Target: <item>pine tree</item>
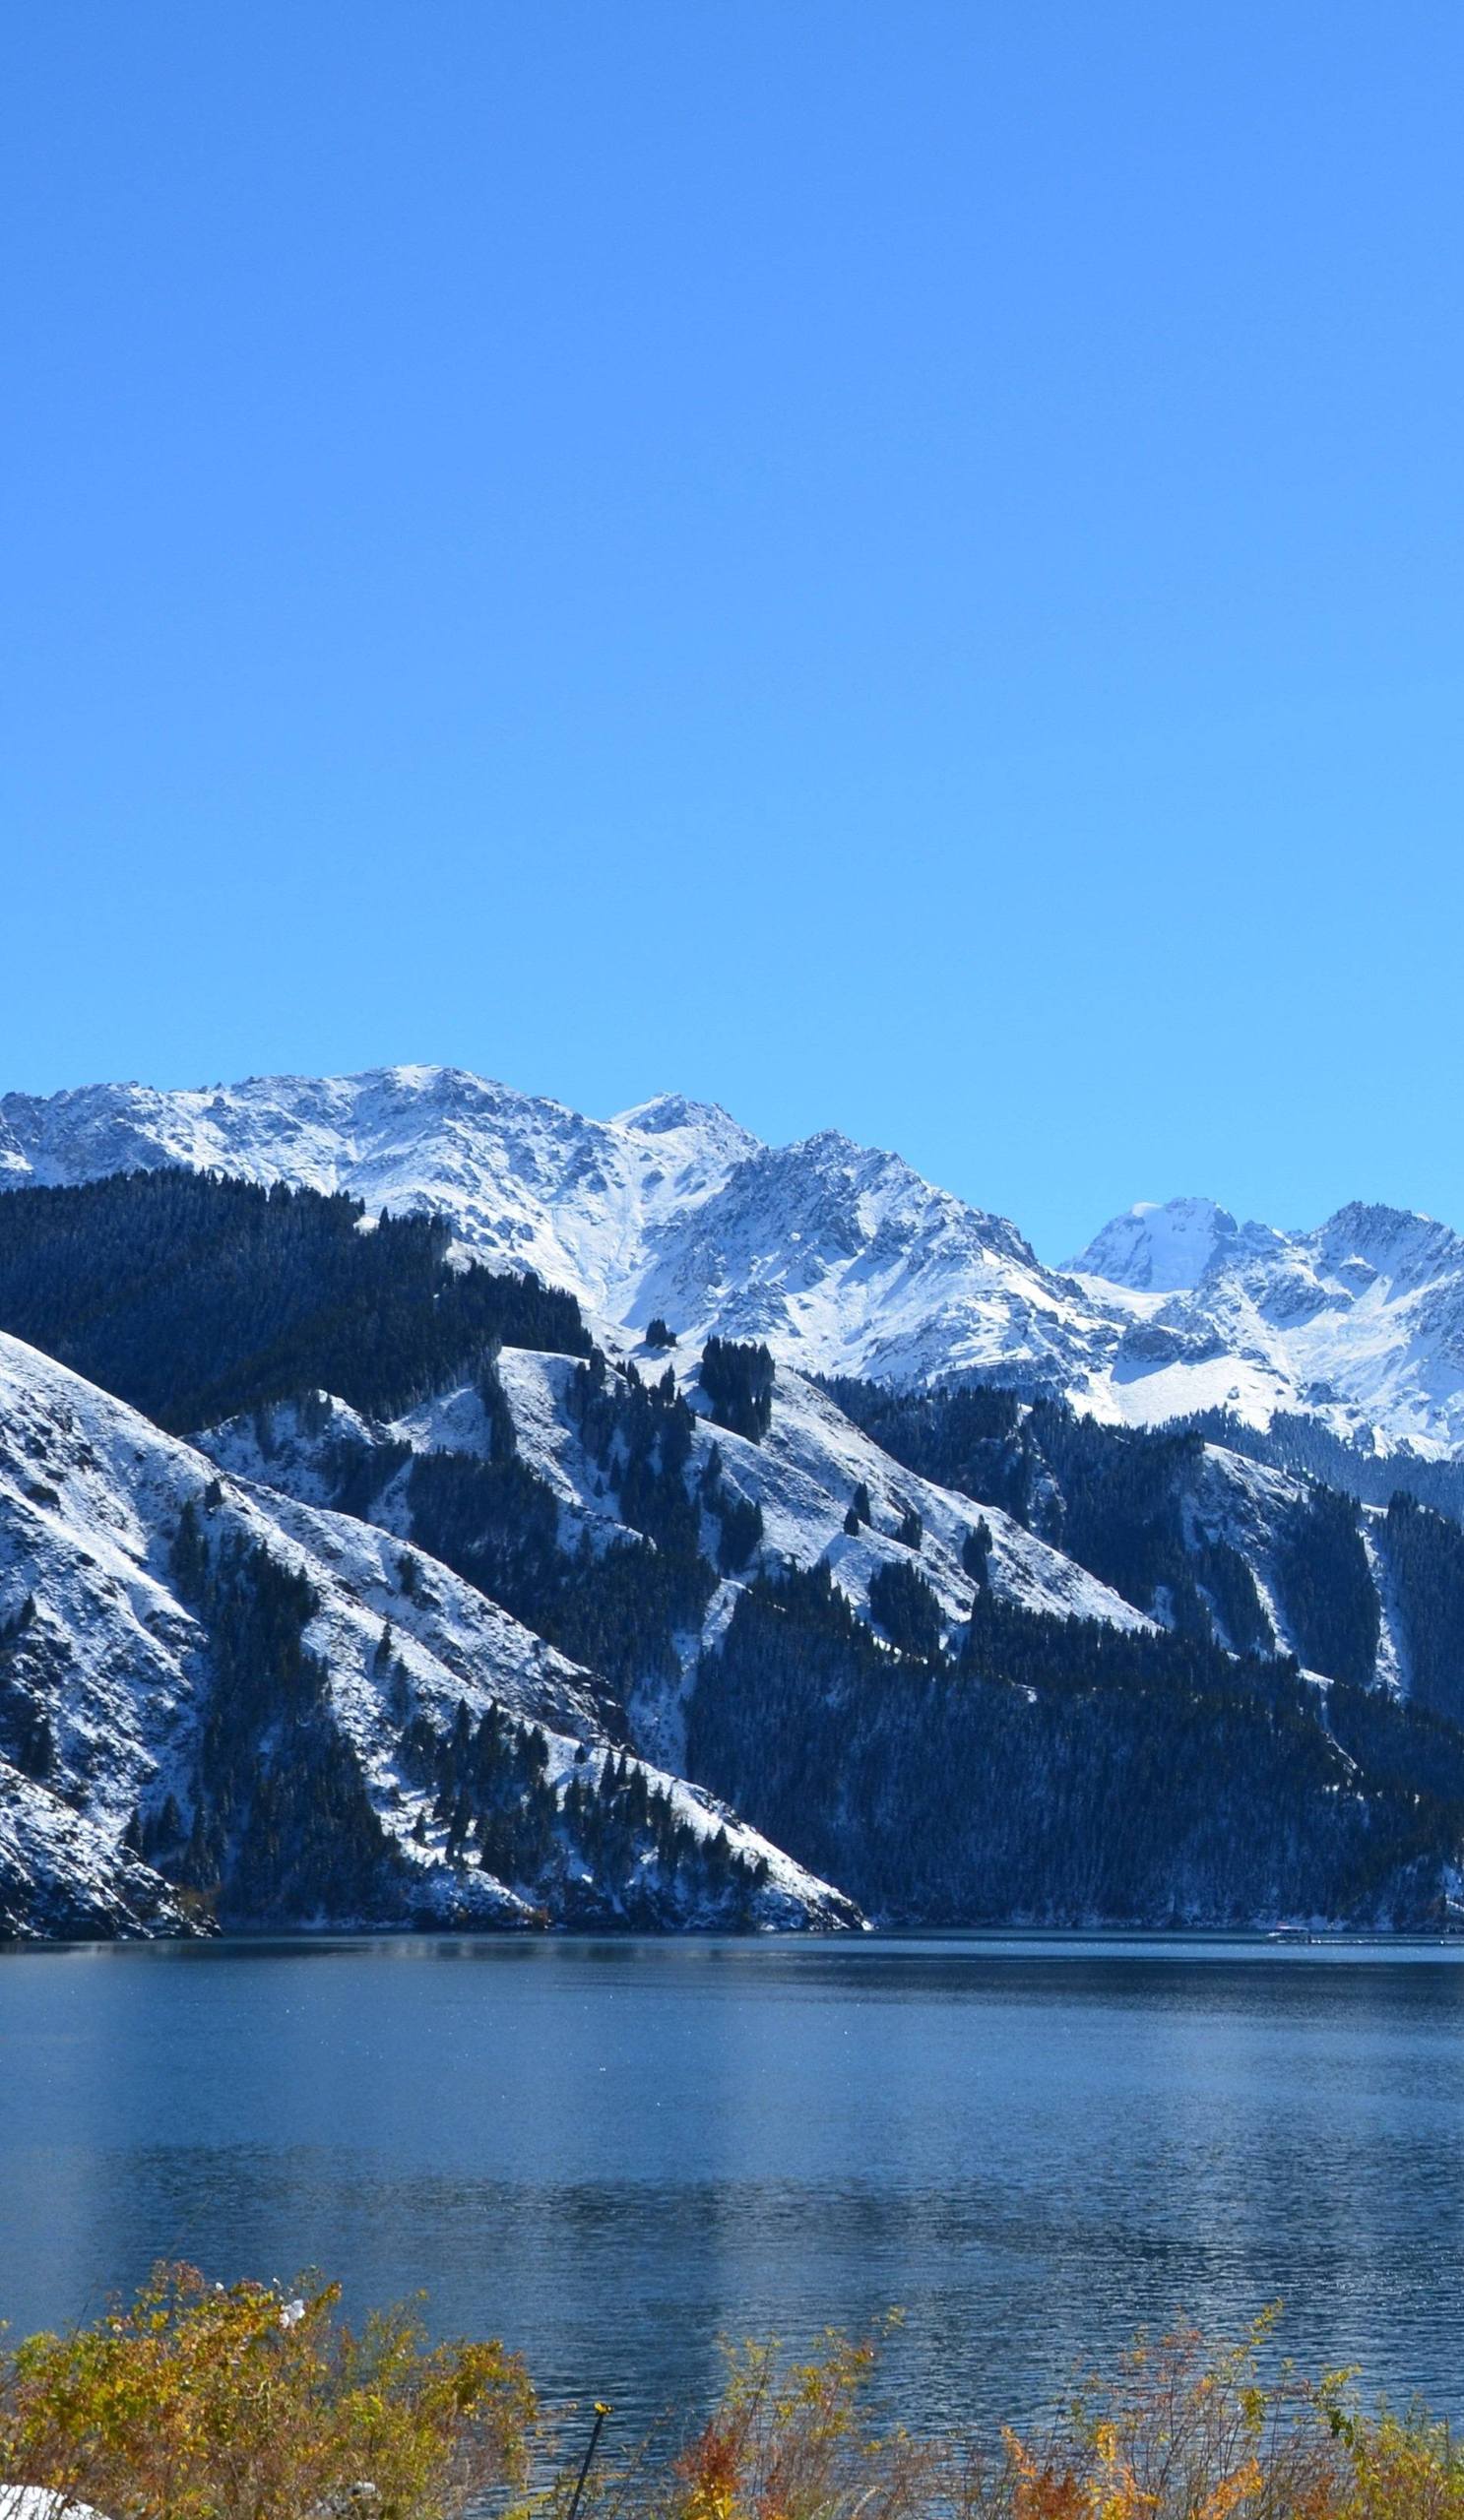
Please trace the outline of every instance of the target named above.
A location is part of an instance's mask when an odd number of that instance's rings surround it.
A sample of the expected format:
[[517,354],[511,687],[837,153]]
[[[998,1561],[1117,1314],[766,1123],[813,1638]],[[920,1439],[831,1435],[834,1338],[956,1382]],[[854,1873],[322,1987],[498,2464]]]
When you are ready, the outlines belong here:
[[775,1370],[773,1357],[765,1345],[741,1345],[715,1337],[707,1341],[701,1361],[700,1380],[716,1423],[754,1442],[761,1442],[771,1423]]
[[882,1562],[871,1577],[869,1588],[870,1610],[896,1648],[927,1661],[939,1657],[943,1620],[938,1598],[923,1577],[905,1560]]
[[988,1562],[992,1544],[992,1536],[985,1517],[981,1517],[973,1531],[968,1531],[963,1540],[961,1556],[963,1568],[979,1589],[985,1588],[989,1578]]
[[18,1750],[18,1762],[23,1772],[37,1781],[44,1781],[52,1774],[56,1757],[54,1734],[49,1718],[43,1709],[32,1709],[22,1732]]
[[182,1598],[191,1604],[197,1600],[207,1576],[209,1561],[207,1544],[201,1531],[196,1506],[191,1498],[184,1502],[172,1547],[172,1571]]

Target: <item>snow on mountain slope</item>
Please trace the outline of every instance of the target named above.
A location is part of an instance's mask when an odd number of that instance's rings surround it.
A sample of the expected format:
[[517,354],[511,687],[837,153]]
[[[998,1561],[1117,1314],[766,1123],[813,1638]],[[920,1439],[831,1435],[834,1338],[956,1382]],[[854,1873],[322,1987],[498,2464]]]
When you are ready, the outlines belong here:
[[1105,1323],[1095,1302],[1043,1267],[1014,1227],[932,1186],[897,1156],[862,1148],[830,1130],[796,1146],[750,1154],[694,1212],[669,1223],[622,1319],[641,1327],[658,1313],[692,1335],[760,1339],[805,1371],[846,1372],[915,1384],[954,1372],[1002,1368],[1030,1381],[1065,1382],[1093,1366],[1118,1334],[1117,1322]]
[[1237,1230],[1235,1218],[1208,1198],[1192,1197],[1172,1200],[1162,1205],[1142,1202],[1109,1224],[1071,1265],[1073,1271],[1139,1292],[1168,1292],[1194,1287],[1212,1261],[1218,1245],[1232,1238]]
[[[24,1344],[0,1334],[0,1922],[6,1929],[103,1933],[183,1929],[185,1921],[174,1893],[122,1843],[133,1813],[174,1795],[185,1810],[212,1683],[209,1638],[179,1598],[170,1553],[185,1503],[201,1504],[217,1478],[213,1462]],[[212,1536],[261,1544],[276,1562],[306,1577],[317,1602],[302,1642],[327,1668],[330,1719],[357,1755],[373,1808],[414,1875],[408,1898],[412,1919],[514,1922],[530,1916],[530,1902],[483,1869],[449,1865],[428,1792],[402,1769],[400,1690],[435,1728],[446,1732],[464,1702],[475,1722],[490,1707],[545,1732],[551,1784],[579,1769],[597,1777],[605,1755],[598,1683],[446,1569],[420,1558],[405,1583],[401,1548],[377,1529],[231,1478],[219,1480],[204,1514]],[[763,1858],[769,1870],[759,1901],[764,1921],[849,1922],[848,1906],[694,1788],[648,1770],[700,1840],[726,1827],[732,1849]]]
[[[938,1597],[952,1650],[971,1614],[974,1586],[962,1563],[962,1544],[984,1522],[991,1537],[988,1578],[996,1596],[1055,1616],[1095,1618],[1121,1628],[1147,1627],[1150,1622],[1107,1587],[995,1508],[984,1508],[900,1468],[850,1420],[824,1392],[785,1365],[778,1370],[769,1432],[757,1443],[712,1423],[699,1385],[697,1353],[679,1348],[672,1356],[639,1354],[646,1373],[673,1370],[679,1390],[699,1414],[687,1484],[701,1480],[715,1445],[728,1488],[761,1509],[764,1537],[751,1566],[718,1586],[700,1635],[687,1639],[682,1692],[671,1701],[654,1688],[640,1691],[630,1709],[643,1749],[675,1765],[683,1755],[685,1695],[699,1651],[722,1635],[743,1582],[760,1566],[790,1561],[803,1569],[827,1558],[838,1586],[867,1618],[870,1582],[880,1564],[913,1559],[896,1535],[908,1510],[920,1515],[923,1538],[914,1564]],[[604,1520],[614,1501],[595,1497],[596,1475],[562,1400],[571,1360],[505,1350],[498,1369],[513,1410],[521,1454],[549,1480],[573,1515]],[[844,1529],[851,1502],[860,1484],[868,1490],[871,1520],[854,1535]],[[706,1517],[705,1553],[715,1557],[716,1537]]]
[[122,1167],[176,1163],[350,1192],[371,1211],[435,1208],[453,1216],[463,1245],[497,1266],[535,1269],[602,1316],[636,1331],[661,1312],[683,1337],[762,1338],[790,1364],[917,1386],[966,1374],[1068,1393],[1075,1405],[1109,1420],[1150,1424],[1196,1410],[1228,1409],[1262,1426],[1279,1411],[1314,1414],[1338,1434],[1448,1453],[1464,1449],[1464,1242],[1445,1228],[1395,1209],[1348,1207],[1311,1234],[1241,1224],[1207,1198],[1141,1207],[1108,1225],[1067,1273],[1044,1267],[1013,1226],[927,1183],[903,1161],[825,1130],[795,1147],[767,1149],[720,1108],[666,1095],[605,1122],[454,1069],[397,1066],[343,1079],[275,1078],[184,1092],[103,1084],[50,1097],[0,1097],[0,1183],[70,1183]]
[[1122,1333],[1122,1314],[1043,1268],[1014,1228],[932,1187],[904,1163],[827,1131],[795,1148],[768,1150],[718,1108],[665,1096],[604,1123],[452,1069],[394,1068],[346,1079],[265,1079],[206,1092],[97,1086],[48,1098],[0,1098],[0,1181],[65,1184],[126,1167],[175,1163],[351,1193],[371,1211],[433,1208],[453,1216],[464,1245],[496,1265],[532,1268],[612,1321],[643,1328],[660,1310],[689,1335],[764,1336],[806,1369],[871,1372],[915,1381],[964,1367],[1000,1368],[1057,1382],[1095,1365]]
[[1464,1238],[1427,1217],[1386,1207],[1352,1204],[1312,1231],[1288,1233],[1254,1223],[1241,1226],[1209,1202],[1181,1201],[1114,1221],[1074,1265],[1084,1286],[1127,1303],[1132,1317],[1107,1372],[1086,1397],[1096,1414],[1144,1422],[1226,1405],[1253,1423],[1265,1424],[1277,1410],[1311,1413],[1345,1438],[1359,1435],[1438,1455],[1464,1448]]
[[451,1068],[399,1067],[339,1079],[263,1078],[210,1091],[97,1086],[48,1098],[0,1097],[0,1179],[57,1184],[170,1163],[352,1194],[372,1213],[432,1208],[450,1215],[473,1251],[503,1266],[532,1269],[616,1315],[644,1270],[646,1238],[668,1218],[694,1210],[757,1143],[723,1111],[666,1096],[608,1124]]
[[[698,1414],[685,1479],[689,1492],[699,1491],[715,1445],[727,1489],[761,1509],[762,1542],[749,1567],[720,1583],[701,1629],[682,1640],[682,1682],[676,1693],[650,1681],[631,1695],[630,1712],[638,1749],[674,1767],[682,1756],[684,1704],[700,1651],[723,1632],[741,1585],[762,1565],[828,1563],[839,1586],[867,1617],[870,1580],[881,1563],[913,1562],[937,1596],[952,1643],[970,1617],[975,1584],[962,1563],[962,1545],[984,1523],[991,1538],[987,1579],[995,1596],[1050,1615],[1096,1619],[1126,1630],[1153,1623],[1100,1581],[992,1505],[984,1507],[900,1468],[815,1385],[785,1365],[778,1369],[770,1428],[760,1443],[712,1424],[698,1381],[699,1352],[680,1346],[669,1354],[638,1350],[630,1360],[648,1380],[672,1370],[678,1389]],[[388,1426],[372,1429],[337,1401],[327,1413],[286,1407],[232,1421],[199,1439],[211,1458],[252,1480],[276,1480],[298,1496],[321,1498],[329,1491],[328,1465],[343,1435],[414,1449],[487,1454],[491,1438],[482,1401],[471,1385],[428,1402]],[[635,1536],[617,1519],[615,1497],[584,1446],[566,1396],[579,1359],[506,1348],[497,1370],[514,1418],[519,1457],[546,1482],[561,1505],[561,1544],[572,1550],[586,1529],[598,1548]],[[399,1478],[371,1509],[410,1537]],[[845,1532],[846,1517],[859,1487],[867,1489],[871,1520],[855,1535]],[[916,1556],[895,1535],[912,1508],[923,1526]],[[703,1551],[714,1562],[719,1535],[711,1513],[703,1513]]]

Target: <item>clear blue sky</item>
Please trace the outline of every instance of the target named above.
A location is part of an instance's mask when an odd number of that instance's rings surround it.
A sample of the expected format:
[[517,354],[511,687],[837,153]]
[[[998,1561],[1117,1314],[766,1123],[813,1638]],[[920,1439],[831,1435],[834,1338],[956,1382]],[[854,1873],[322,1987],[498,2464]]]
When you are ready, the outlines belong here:
[[836,1123],[1017,1220],[1054,1257],[1122,1204],[1195,1188],[1289,1224],[1361,1193],[1464,1218],[1460,1087],[1464,424],[1464,13],[1454,0],[32,0],[0,19],[5,668],[0,676],[0,1083],[40,1091],[107,1075],[179,1083],[414,1059],[458,1062],[605,1113],[666,1086],[722,1102],[775,1140]]

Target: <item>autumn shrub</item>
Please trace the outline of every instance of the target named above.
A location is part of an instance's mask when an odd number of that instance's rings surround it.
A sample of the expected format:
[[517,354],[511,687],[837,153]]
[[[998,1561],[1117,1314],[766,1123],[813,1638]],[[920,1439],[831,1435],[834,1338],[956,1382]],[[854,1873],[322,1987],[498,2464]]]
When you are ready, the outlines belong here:
[[357,2334],[339,2315],[339,2288],[303,2289],[295,2299],[257,2283],[213,2287],[191,2266],[161,2266],[133,2301],[87,2328],[32,2337],[7,2353],[0,2367],[0,2482],[44,2487],[121,2520],[448,2520],[522,2477],[536,2400],[522,2364],[496,2343],[431,2346],[415,2316],[403,2310],[374,2315]]
[[1345,2372],[1304,2381],[1288,2363],[1263,2380],[1259,2363],[1272,2319],[1267,2316],[1237,2346],[1210,2347],[1196,2329],[1175,2329],[1153,2343],[1143,2337],[1122,2357],[1113,2378],[1088,2381],[1048,2428],[1030,2436],[1005,2432],[999,2466],[975,2478],[974,2508],[1009,2510],[1016,2520],[1333,2520],[1353,2508]]
[[822,2514],[859,2513],[862,2520],[896,2520],[894,2515],[921,2510],[932,2472],[929,2458],[902,2433],[884,2436],[871,2431],[863,2404],[875,2358],[873,2345],[830,2333],[815,2357],[799,2362],[782,2363],[774,2348],[749,2346],[730,2359],[727,2386],[716,2414],[674,2465],[664,2491],[665,2520],[821,2520]]
[[1110,2378],[1089,2380],[1044,2426],[985,2441],[947,2436],[923,2439],[874,2422],[867,2402],[874,2348],[831,2335],[811,2361],[785,2364],[771,2349],[749,2348],[732,2357],[726,2391],[716,2412],[667,2473],[650,2481],[635,2468],[603,2488],[604,2501],[663,2520],[1464,2520],[1464,2465],[1446,2429],[1423,2414],[1364,2413],[1346,2371],[1305,2379],[1286,2362],[1263,2373],[1271,2322],[1268,2316],[1238,2345],[1215,2347],[1187,2327],[1134,2345]]
[[626,2459],[598,2466],[583,2494],[575,2462],[524,2498],[537,2403],[521,2364],[496,2344],[432,2347],[410,2313],[385,2313],[354,2334],[339,2317],[335,2287],[290,2298],[259,2284],[211,2289],[193,2269],[163,2267],[135,2301],[88,2330],[28,2340],[0,2366],[0,2516],[9,2481],[49,2488],[115,2520],[447,2520],[486,2508],[526,2520],[1464,2520],[1464,2465],[1446,2428],[1421,2412],[1365,2411],[1346,2371],[1309,2379],[1271,2360],[1268,2318],[1237,2345],[1213,2345],[1188,2327],[1135,2343],[1110,2376],[1086,2380],[1044,2426],[983,2439],[921,2436],[877,2420],[872,2396],[877,2345],[831,2332],[802,2360],[754,2344],[731,2354],[724,2393],[708,2421],[674,2449],[654,2437]]

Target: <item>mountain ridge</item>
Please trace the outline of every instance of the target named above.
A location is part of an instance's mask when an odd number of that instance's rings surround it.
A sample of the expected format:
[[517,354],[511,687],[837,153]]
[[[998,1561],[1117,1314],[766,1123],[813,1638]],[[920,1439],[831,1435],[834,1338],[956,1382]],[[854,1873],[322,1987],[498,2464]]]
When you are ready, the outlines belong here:
[[[1464,1528],[1407,1495],[1359,1500],[1190,1428],[1110,1427],[1058,1401],[975,1382],[929,1390],[807,1374],[760,1345],[595,1322],[537,1278],[475,1265],[442,1218],[379,1214],[371,1231],[357,1198],[168,1166],[0,1198],[0,1930],[82,1933],[337,1924],[849,1925],[860,1907],[889,1921],[1440,1920],[1464,1882]],[[820,1298],[829,1267],[902,1268],[910,1257],[857,1202],[888,1187],[887,1160],[833,1142],[790,1185],[818,1234],[804,1292]],[[1427,1271],[1430,1236],[1359,1208],[1322,1255],[1334,1271],[1369,1249]],[[648,1136],[685,1140],[683,1106]]]
[[[227,1858],[248,1846],[263,1784],[286,1796],[303,1755],[338,1763],[327,1806],[350,1858],[356,1830],[365,1852],[352,1865],[328,1845],[311,1873],[286,1831],[281,1860],[298,1871],[280,1921],[311,1924],[525,1926],[552,1916],[557,1922],[717,1923],[745,1911],[758,1922],[850,1924],[856,1912],[704,1793],[631,1754],[630,1772],[664,1799],[688,1851],[678,1866],[632,1843],[607,1880],[579,1872],[564,1797],[584,1778],[595,1788],[627,1748],[598,1678],[419,1548],[407,1557],[383,1529],[236,1475],[38,1351],[0,1332],[0,1932],[100,1935],[186,1931],[215,1909],[258,1925]],[[543,1748],[538,1784],[545,1803],[538,1871],[454,1860],[451,1819],[410,1754],[405,1716],[429,1745],[448,1743],[462,1714]],[[227,1661],[228,1629],[253,1568],[297,1595],[303,1699],[251,1706],[248,1674]],[[746,1888],[697,1870],[720,1833],[748,1871]],[[243,1782],[233,1805],[219,1791],[221,1725],[240,1734],[229,1752]],[[167,1842],[169,1805],[191,1815],[197,1845]],[[222,1626],[205,1570],[226,1569]],[[195,1532],[195,1581],[184,1578],[182,1536]]]
[[49,1097],[0,1096],[0,1183],[72,1183],[123,1168],[173,1164],[351,1193],[372,1213],[432,1209],[449,1215],[466,1251],[569,1290],[593,1315],[637,1333],[659,1314],[691,1335],[759,1340],[804,1371],[854,1374],[912,1389],[987,1378],[1063,1394],[1101,1420],[1144,1424],[1220,1410],[1262,1428],[1279,1413],[1310,1416],[1344,1441],[1451,1457],[1464,1452],[1464,1238],[1432,1219],[1359,1200],[1302,1232],[1242,1222],[1208,1198],[1142,1204],[1109,1223],[1066,1270],[1047,1266],[1012,1222],[929,1183],[902,1158],[825,1128],[787,1148],[766,1147],[721,1106],[663,1092],[605,1122],[458,1068],[405,1065],[335,1078],[268,1077],[196,1090],[97,1084]]

